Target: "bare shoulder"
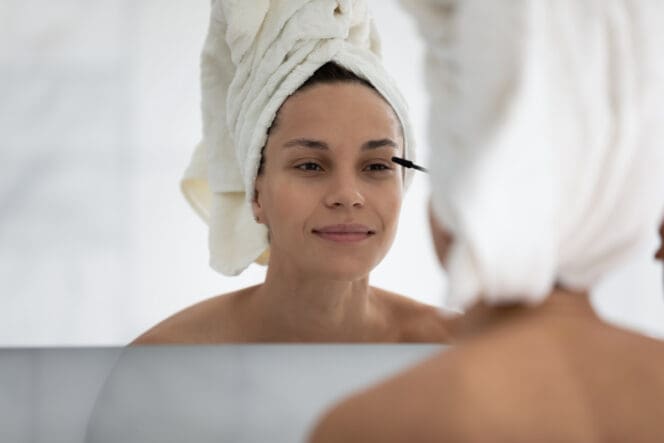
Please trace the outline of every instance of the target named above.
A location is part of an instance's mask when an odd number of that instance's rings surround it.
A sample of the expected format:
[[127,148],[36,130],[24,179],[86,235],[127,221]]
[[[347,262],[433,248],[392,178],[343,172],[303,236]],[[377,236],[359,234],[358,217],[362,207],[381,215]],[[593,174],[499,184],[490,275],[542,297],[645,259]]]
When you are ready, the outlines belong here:
[[[331,409],[317,425],[312,437],[312,442],[343,441],[372,441],[395,442],[420,441],[536,441],[546,437],[550,441],[607,441],[612,436],[619,436],[615,441],[656,441],[664,430],[660,418],[664,412],[661,399],[664,394],[664,375],[659,374],[664,353],[664,342],[613,328],[590,326],[582,337],[562,338],[530,327],[528,331],[513,329],[485,335],[445,351],[378,385],[358,393]],[[620,420],[615,420],[615,405],[641,404],[634,413],[621,409]]]
[[399,328],[399,342],[448,343],[450,338],[448,323],[437,307],[420,302],[408,297],[378,288],[372,288],[378,299],[387,312],[390,322]]
[[250,287],[229,293],[219,295],[209,298],[184,309],[167,318],[151,328],[133,341],[130,345],[153,344],[198,344],[232,342],[244,341],[241,327],[242,319],[246,314],[246,298],[256,287]]
[[[519,429],[518,422],[509,422],[515,415],[513,411],[525,411],[514,407],[520,402],[514,397],[519,397],[523,391],[517,383],[523,375],[513,371],[509,359],[515,356],[501,353],[505,348],[493,349],[485,341],[451,348],[391,378],[380,384],[352,396],[329,411],[316,426],[311,441],[316,443],[336,441],[356,442],[365,441],[399,442],[418,441],[519,441],[512,439],[504,440],[500,434],[501,430]],[[512,411],[511,416],[505,416],[502,411]],[[531,400],[536,400],[541,397],[534,396]]]
[[471,441],[461,439],[459,429],[463,427],[465,422],[473,419],[472,415],[465,415],[465,403],[458,401],[462,398],[461,391],[460,367],[454,363],[457,357],[454,350],[448,350],[429,359],[379,384],[354,395],[330,409],[318,422],[310,438],[310,442],[321,443],[342,441],[347,442],[356,442],[379,441],[387,443],[394,442],[429,441]]

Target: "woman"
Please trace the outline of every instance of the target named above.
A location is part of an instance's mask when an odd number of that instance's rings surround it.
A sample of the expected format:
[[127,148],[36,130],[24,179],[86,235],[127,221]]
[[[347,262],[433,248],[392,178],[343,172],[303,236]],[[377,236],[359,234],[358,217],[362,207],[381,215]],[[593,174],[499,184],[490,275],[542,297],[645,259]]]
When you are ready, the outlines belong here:
[[[521,2],[513,4],[466,1],[427,9],[436,2],[417,2],[416,15],[430,50],[429,81],[435,89],[435,125],[430,129],[438,147],[432,154],[431,227],[438,254],[450,278],[450,301],[466,311],[448,324],[455,347],[343,402],[326,415],[313,434],[312,442],[345,441],[416,442],[420,441],[591,442],[622,441],[658,442],[664,434],[664,342],[609,324],[596,316],[588,296],[601,277],[629,256],[642,239],[650,237],[658,225],[664,243],[664,152],[661,148],[664,68],[657,45],[664,8],[652,2]],[[639,297],[638,284],[624,296]],[[482,26],[483,17],[491,20],[491,27]],[[664,257],[664,244],[655,256]]]
[[[369,285],[369,273],[385,256],[394,238],[407,173],[390,159],[413,156],[412,140],[402,100],[373,53],[378,42],[363,2],[308,1],[296,9],[288,2],[259,11],[253,3],[217,1],[213,6],[210,32],[203,56],[204,148],[213,152],[193,157],[204,174],[189,171],[184,189],[193,204],[210,217],[211,266],[223,273],[236,274],[254,260],[268,256],[265,283],[203,301],[162,322],[138,338],[133,344],[178,343],[343,341],[348,342],[438,342],[446,339],[445,325],[435,308]],[[238,25],[249,14],[260,15],[262,26]],[[196,195],[205,179],[209,188],[207,195]],[[227,123],[218,128],[223,115]],[[217,112],[221,101],[227,105]]]
[[[605,323],[594,312],[586,292],[556,286],[547,295],[545,301],[534,307],[519,305],[493,306],[484,302],[477,303],[462,316],[449,322],[450,338],[457,346],[339,404],[325,415],[314,431],[310,442],[423,442],[427,441],[502,442],[558,441],[589,442],[624,441],[661,442],[664,389],[664,343]],[[443,258],[448,256],[448,234],[434,220],[432,227],[435,242]],[[656,257],[664,262],[664,220],[660,228],[661,245]]]

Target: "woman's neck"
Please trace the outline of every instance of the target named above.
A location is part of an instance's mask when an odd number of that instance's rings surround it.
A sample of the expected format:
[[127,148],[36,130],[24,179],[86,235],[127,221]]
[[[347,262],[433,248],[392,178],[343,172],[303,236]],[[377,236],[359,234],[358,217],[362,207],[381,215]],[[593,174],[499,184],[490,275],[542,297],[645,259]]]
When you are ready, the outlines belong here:
[[352,281],[341,281],[303,275],[303,273],[277,266],[269,266],[265,283],[256,288],[253,298],[253,305],[257,312],[261,313],[262,322],[261,329],[269,340],[286,341],[352,341],[373,340],[383,323],[373,292],[368,283],[368,276]]
[[555,287],[540,304],[532,306],[524,304],[514,304],[494,306],[479,302],[474,305],[463,314],[450,320],[450,329],[455,341],[463,341],[493,331],[528,324],[541,328],[564,331],[574,323],[592,321],[600,321],[591,305],[588,292]]

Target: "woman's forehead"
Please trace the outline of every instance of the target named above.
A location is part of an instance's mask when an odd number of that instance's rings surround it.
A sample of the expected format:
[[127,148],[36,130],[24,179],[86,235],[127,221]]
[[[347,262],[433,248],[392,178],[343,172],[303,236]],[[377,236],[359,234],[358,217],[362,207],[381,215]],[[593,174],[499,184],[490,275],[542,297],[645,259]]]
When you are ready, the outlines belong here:
[[313,131],[325,133],[340,130],[371,134],[374,139],[376,135],[389,136],[395,134],[400,134],[400,122],[389,104],[375,91],[363,85],[355,83],[333,83],[312,86],[289,97],[282,106],[277,116],[278,122],[276,126],[284,132]]
[[[332,151],[340,149],[324,140],[302,137],[292,139],[281,145],[282,148],[297,149],[311,149],[321,151]],[[397,141],[390,138],[382,138],[378,139],[369,139],[356,146],[357,149],[362,152],[374,152],[380,150],[384,150],[387,152],[394,152],[400,150],[400,145]]]

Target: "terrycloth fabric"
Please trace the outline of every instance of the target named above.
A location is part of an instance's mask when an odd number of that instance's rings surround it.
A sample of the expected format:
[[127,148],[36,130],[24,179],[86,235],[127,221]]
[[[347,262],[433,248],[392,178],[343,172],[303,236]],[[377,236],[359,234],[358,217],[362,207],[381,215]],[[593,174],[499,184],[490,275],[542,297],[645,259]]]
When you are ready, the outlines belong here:
[[[196,148],[182,182],[182,189],[189,202],[209,225],[210,266],[225,275],[237,275],[262,254],[268,249],[266,228],[254,221],[250,205],[254,192],[254,183],[262,149],[266,141],[266,133],[282,103],[323,64],[333,61],[369,81],[391,105],[400,120],[404,133],[405,157],[414,158],[414,144],[405,102],[391,79],[382,66],[379,57],[379,38],[364,0],[212,0],[208,35],[203,50],[201,64],[203,139]],[[406,172],[406,184],[410,181],[411,172]]]
[[432,206],[436,216],[455,238],[448,257],[449,305],[464,308],[481,299],[492,304],[510,301],[535,303],[543,299],[556,281],[574,288],[590,288],[616,264],[624,260],[643,239],[653,235],[664,210],[664,58],[661,51],[664,40],[664,3],[658,1],[580,0],[518,0],[491,2],[480,0],[408,0],[402,2],[414,16],[427,45],[427,84],[432,96],[430,129],[431,147]]

